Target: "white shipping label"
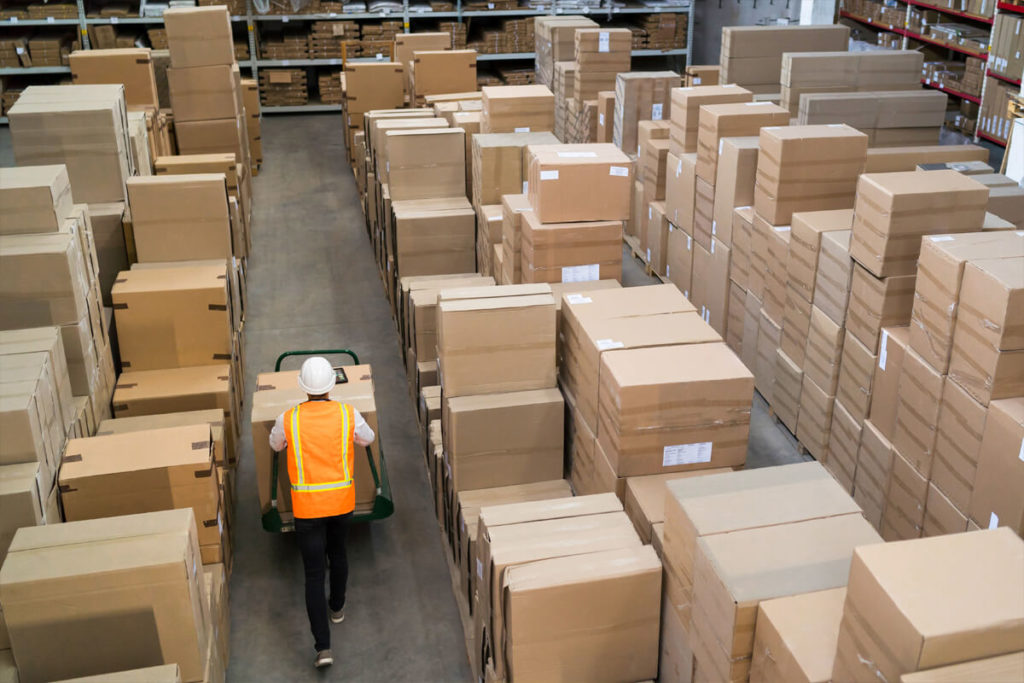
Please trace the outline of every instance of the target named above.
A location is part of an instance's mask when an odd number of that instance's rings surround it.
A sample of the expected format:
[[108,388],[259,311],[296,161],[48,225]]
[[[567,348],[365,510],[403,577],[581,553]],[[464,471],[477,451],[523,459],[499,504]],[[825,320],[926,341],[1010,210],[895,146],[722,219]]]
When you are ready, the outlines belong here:
[[929,239],[934,242],[941,242],[954,241],[955,238],[951,235],[939,235],[935,236],[930,236]]
[[700,85],[701,83],[701,78],[699,77],[694,77],[692,80],[693,84],[696,85]]
[[522,184],[522,194],[527,194],[528,192],[528,181],[524,180]]
[[587,265],[562,267],[562,283],[595,281],[600,278],[600,268],[599,264],[589,264]]
[[710,253],[713,254],[715,253],[715,244],[716,240],[713,239],[711,243]]
[[687,249],[688,251],[692,250],[692,237],[688,235],[687,236]]
[[629,177],[629,170],[627,167],[615,166],[610,166],[609,171],[610,176],[623,177]]
[[540,173],[540,180],[559,180],[559,172],[556,168],[555,170],[542,170]]
[[663,112],[663,103],[656,103],[652,105],[652,121],[658,121],[662,120]]
[[483,579],[483,565],[481,560],[478,557],[476,560],[476,570],[478,578]]
[[649,205],[648,214],[648,219],[651,220],[652,220],[653,216],[653,210]]
[[888,332],[883,329],[879,353],[878,366],[883,372],[886,368],[887,356],[887,348]]
[[527,133],[531,132],[531,131],[530,127],[526,126],[528,127],[516,127],[514,130],[515,133]]
[[717,221],[713,219],[712,226],[712,235],[715,236],[717,235],[717,229],[716,231],[717,225]]
[[602,30],[599,34],[599,52],[604,53],[610,52],[610,33]]
[[[670,279],[670,265],[666,265],[666,277],[669,277]],[[1024,451],[1021,452],[1024,453]]]
[[599,155],[593,152],[558,152],[557,155],[561,158],[595,158]]
[[592,303],[592,299],[582,294],[575,293],[566,295],[566,300],[571,304],[587,304]]
[[650,248],[647,248],[646,251],[646,257],[648,262],[650,262],[651,258],[651,252]]
[[16,54],[20,55],[25,53],[25,48],[21,47],[17,47],[15,48]]
[[1020,450],[1019,455],[1019,459],[1024,462],[1024,439],[1022,439],[1021,447]]
[[675,173],[678,178],[681,174],[682,168],[682,164],[680,159],[677,163],[676,171]]
[[601,351],[613,349],[619,349],[624,348],[624,343],[610,339],[601,339],[596,341],[596,344],[599,350]]
[[706,309],[703,318],[704,316],[704,321],[709,324],[710,324],[710,309]]
[[999,526],[999,518],[997,514],[993,512],[991,512],[988,526],[988,530],[995,529]]
[[718,150],[718,154],[721,155],[723,151],[724,141],[724,137],[719,140]]
[[663,467],[667,467],[703,463],[710,462],[712,453],[712,442],[704,442],[700,443],[684,444],[663,447]]
[[605,124],[605,115],[603,112],[599,112],[599,125],[604,126]]

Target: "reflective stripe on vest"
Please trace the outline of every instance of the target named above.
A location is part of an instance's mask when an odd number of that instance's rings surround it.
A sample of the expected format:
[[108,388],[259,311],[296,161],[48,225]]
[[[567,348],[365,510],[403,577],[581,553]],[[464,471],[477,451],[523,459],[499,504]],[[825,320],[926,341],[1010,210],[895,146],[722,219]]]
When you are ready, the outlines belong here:
[[347,475],[346,479],[327,482],[313,483],[307,483],[304,469],[301,436],[301,422],[300,418],[301,404],[292,411],[291,419],[292,435],[294,442],[295,463],[298,482],[291,485],[291,490],[301,492],[317,492],[337,490],[348,488],[353,486],[352,473],[349,467],[349,444],[346,436],[349,432],[351,421],[351,416],[345,405],[339,403],[340,412],[342,420],[342,458],[343,472]]

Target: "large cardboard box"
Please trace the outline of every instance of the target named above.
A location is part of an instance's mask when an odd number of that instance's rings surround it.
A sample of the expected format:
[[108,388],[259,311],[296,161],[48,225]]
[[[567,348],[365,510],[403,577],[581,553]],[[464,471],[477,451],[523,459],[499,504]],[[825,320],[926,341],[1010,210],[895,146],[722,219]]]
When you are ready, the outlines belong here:
[[405,69],[396,57],[396,62],[346,63],[344,68],[345,86],[345,99],[348,115],[363,114],[372,111],[399,108],[403,105],[406,80]]
[[759,330],[757,335],[755,368],[753,368],[756,389],[770,405],[773,401],[773,394],[775,379],[776,354],[781,342],[781,325],[774,320],[762,306],[757,315]]
[[[872,517],[873,510],[862,502],[856,495],[855,481],[858,463],[858,453],[864,437],[863,422],[853,416],[837,399],[832,404],[832,419],[828,434],[828,453],[824,465],[848,493],[853,490],[855,499],[865,510],[865,517],[877,530],[881,521]],[[880,517],[881,508],[877,512]]]
[[938,163],[988,161],[987,150],[977,145],[926,145],[922,146],[912,146],[877,148],[869,148],[866,173],[884,173],[913,171],[920,164]]
[[58,683],[181,683],[180,671],[178,665],[173,663],[165,665],[135,669],[113,673],[109,673],[95,676],[78,677],[71,679],[66,679]]
[[753,93],[734,84],[704,85],[692,87],[673,88],[671,92],[672,109],[671,114],[670,153],[677,156],[697,152],[697,141],[699,126],[699,110],[701,106],[711,104],[722,104],[753,101]]
[[525,152],[529,155],[529,185],[527,194],[539,222],[557,222],[603,220],[625,220],[629,218],[630,194],[633,172],[633,163],[623,152],[612,145],[595,143],[579,145],[530,145]]
[[693,250],[693,261],[691,298],[695,306],[699,306],[703,319],[724,337],[729,313],[729,276],[731,256],[729,248],[716,238],[711,238],[710,250],[706,250],[698,243]]
[[[55,457],[59,452],[68,427],[74,419],[73,387],[68,368],[68,354],[64,344],[63,328],[44,327],[0,331],[0,351],[7,374],[0,380],[0,384],[17,385],[5,387],[4,396],[8,398],[22,397],[14,401],[16,421],[29,417],[18,413],[23,408],[38,415],[44,440],[54,447],[52,453]],[[25,440],[20,443],[13,423],[7,423],[9,430],[5,436],[3,450],[26,456],[40,451],[26,447]],[[24,403],[31,395],[35,400]],[[20,462],[12,459],[6,462]],[[22,432],[22,438],[28,437]]]
[[968,510],[976,476],[977,466],[981,451],[981,445],[986,423],[987,409],[954,381],[945,381],[940,408],[932,471],[932,480],[957,508],[964,511]]
[[930,478],[933,462],[941,398],[946,377],[933,368],[912,349],[908,347],[905,352],[897,388],[896,422],[892,441],[895,448],[923,475]]
[[1019,535],[1024,534],[1024,502],[1019,494],[1024,476],[1024,460],[1020,459],[1021,448],[1024,443],[1024,397],[992,401],[989,405],[969,510],[970,518],[981,527],[1007,526]]
[[0,466],[0,500],[5,512],[3,519],[0,523],[0,563],[6,557],[8,548],[17,530],[23,527],[62,522],[59,511],[48,519],[47,502],[53,483],[48,465],[44,462],[24,462],[16,464],[7,464]]
[[723,138],[714,188],[714,207],[711,233],[727,246],[732,246],[733,213],[735,208],[753,205],[758,158],[759,138],[752,136],[736,138]]
[[392,201],[465,196],[465,131],[458,128],[437,130],[395,130],[384,133],[388,150],[387,175]]
[[88,317],[90,310],[90,277],[87,273],[80,244],[76,236],[68,233],[0,236],[0,329],[8,330],[49,325],[73,325]]
[[874,525],[876,529],[880,529],[888,495],[888,483],[893,467],[895,452],[891,443],[877,428],[871,420],[864,420],[860,444],[856,457],[856,474],[854,478],[854,499],[864,510],[865,517]]
[[641,546],[539,561],[511,567],[507,572],[506,647],[509,679],[529,680],[542,677],[560,681],[597,680],[639,680],[652,677],[657,673],[661,598],[661,565],[653,548]]
[[873,381],[877,356],[859,341],[847,330],[844,334],[844,339],[840,364],[839,378],[836,390],[836,397],[858,421],[862,421],[868,417],[870,409],[873,390]]
[[823,233],[850,229],[853,218],[853,210],[845,209],[838,210],[801,212],[793,214],[791,222],[790,247],[787,266],[788,284],[804,299],[809,302],[814,301],[815,285]]
[[1020,590],[1020,577],[1024,572],[1024,545],[1012,531],[1001,529],[861,547],[854,551],[833,673],[833,680],[869,681],[880,677],[895,681],[903,674],[1017,651],[1024,634],[1024,594]]
[[[701,537],[697,541],[697,553],[695,570],[692,638],[699,669],[707,672],[712,680],[735,680],[746,676],[750,670],[759,601],[842,587],[847,581],[850,560],[856,547],[882,542],[876,531],[858,514],[810,520]],[[756,548],[774,548],[771,553],[758,552]]]
[[526,194],[508,194],[502,196],[502,244],[504,255],[502,280],[504,284],[520,284],[522,280],[522,262],[521,258],[523,214],[533,211]]
[[171,68],[167,70],[167,76],[175,123],[213,119],[228,119],[245,113],[239,110],[239,98],[236,89],[236,74],[237,64],[186,68]]
[[554,132],[555,107],[554,94],[544,85],[492,86],[482,88],[482,106],[481,133]]
[[968,517],[953,505],[949,500],[934,483],[930,483],[926,502],[924,523],[922,529],[922,537],[928,537],[958,533],[962,533],[968,530]]
[[236,118],[213,119],[176,122],[174,130],[179,153],[187,155],[202,154],[233,153],[238,163],[249,163],[247,129],[244,115]]
[[802,368],[804,364],[813,304],[798,294],[790,282],[786,286],[785,306],[782,323],[782,333],[780,348],[798,368]]
[[665,205],[666,217],[673,226],[682,230],[689,236],[693,238],[696,195],[696,153],[688,153],[675,157],[670,153],[666,158],[666,174]]
[[128,255],[123,222],[127,205],[123,202],[94,204],[89,205],[89,213],[99,266],[99,284],[105,307],[111,305],[110,292],[117,274],[129,267]]
[[790,224],[793,212],[844,209],[853,206],[858,177],[863,171],[868,143],[867,136],[853,128],[841,124],[812,126],[768,126],[761,129],[754,202],[755,212],[774,225]]
[[[411,94],[413,90],[412,79],[412,64],[415,51],[432,51],[452,49],[452,34],[448,32],[416,32],[414,33],[399,33],[395,35],[394,42],[393,57],[394,61],[402,65],[404,74],[403,79],[404,92]],[[382,109],[391,107],[373,107],[373,109]],[[392,106],[401,107],[401,102]]]
[[849,251],[852,234],[852,230],[837,230],[822,234],[814,292],[813,303],[834,321],[842,325],[846,320],[853,266]]
[[758,608],[750,678],[754,683],[824,683],[830,680],[833,668],[836,645],[846,592],[845,587],[761,601]]
[[1020,679],[1024,674],[1024,651],[1011,654],[974,660],[968,662],[930,669],[921,672],[905,674],[900,677],[900,683],[953,683],[957,681],[992,680],[1004,679],[1010,681]]
[[[922,54],[913,50],[879,50],[875,51],[783,53],[781,68],[782,104],[795,114],[801,109],[802,95],[823,92],[831,94],[870,91],[877,101],[884,100],[890,91],[921,91],[919,86],[924,58]],[[875,120],[868,118],[859,120],[850,120],[848,124],[858,128],[875,128]],[[905,123],[889,127],[909,127]],[[851,114],[860,113],[858,109],[852,108]],[[941,120],[933,125],[941,125]]]
[[451,485],[454,492],[476,489],[515,485],[557,479],[562,475],[563,453],[564,400],[558,389],[542,389],[530,391],[485,394],[448,398],[443,401],[442,428],[446,459],[451,471]]
[[172,66],[178,68],[229,65],[235,62],[234,47],[230,19],[227,8],[223,6],[189,8],[174,7],[163,15]]
[[[576,29],[574,37],[574,53],[570,56],[578,67],[575,74],[571,91],[566,94],[566,100],[574,99],[580,102],[597,98],[600,92],[614,90],[617,73],[630,71],[632,35],[628,28],[616,28],[604,27]],[[608,128],[612,127],[612,121],[608,120]],[[611,120],[615,119],[613,110]]]
[[619,477],[735,465],[745,462],[754,377],[723,342],[608,351],[601,357],[598,440]]
[[698,538],[765,526],[783,525],[804,520],[849,515],[860,516],[860,509],[819,463],[810,462],[667,482],[669,495],[666,501],[664,558],[670,597],[685,626],[689,629],[692,593]]
[[909,324],[914,298],[915,274],[877,278],[858,263],[854,263],[851,281],[849,303],[846,321],[847,330],[869,349],[873,351],[879,347],[879,337],[883,327],[900,326]]
[[550,293],[492,298],[440,301],[438,305],[438,356],[443,393],[449,397],[486,393],[551,388],[556,384],[555,355],[555,314],[553,298]]
[[829,396],[834,396],[836,393],[844,335],[844,329],[812,305],[803,368],[808,377]]
[[979,259],[966,265],[961,286],[949,371],[949,375],[981,403],[986,404],[991,400],[1024,395],[1024,257],[1001,259]]
[[551,133],[539,132],[512,132],[473,135],[471,143],[472,153],[472,199],[475,205],[501,204],[504,194],[526,194],[529,172],[529,156],[526,147],[533,144],[544,145],[558,144],[558,140]]
[[665,276],[678,287],[684,296],[689,296],[692,283],[693,256],[694,240],[682,230],[669,223],[668,228],[668,237],[666,243],[667,254],[665,264]]
[[475,50],[417,50],[413,52],[412,69],[414,103],[419,103],[428,95],[476,91],[477,63],[477,54]]
[[805,372],[801,386],[799,419],[796,435],[800,442],[805,445],[812,456],[819,459],[827,459],[831,426],[833,421],[835,398],[824,388],[820,386]]
[[984,233],[968,233],[952,235],[932,235],[923,239],[918,265],[914,301],[911,318],[910,335],[910,347],[939,372],[947,372],[964,270],[967,261],[982,258],[1010,258],[1024,256],[1024,234],[1013,231],[997,231]]
[[225,447],[224,412],[217,409],[204,410],[189,411],[104,420],[97,425],[95,436],[152,430],[173,427],[206,424],[210,426],[214,460],[218,467],[236,463],[236,453],[227,453]]
[[844,51],[848,49],[850,29],[844,25],[809,26],[785,25],[781,26],[770,25],[766,26],[728,26],[723,29],[720,54],[720,83],[773,87],[769,92],[777,92],[780,81],[782,54],[789,52],[832,51]]
[[928,479],[922,475],[894,448],[892,466],[886,493],[886,500],[882,520],[881,533],[888,542],[920,538],[923,529],[925,508],[928,492]]
[[150,48],[120,48],[118,49],[105,49],[76,50],[69,56],[69,64],[72,74],[72,82],[79,85],[96,84],[124,84],[126,105],[160,107]]
[[207,658],[208,622],[203,604],[201,566],[192,510],[174,510],[118,518],[23,528],[16,534],[0,575],[0,598],[22,682],[36,683],[76,676],[100,674],[165,663],[178,663],[185,681],[202,681]]
[[623,500],[624,509],[636,528],[638,534],[645,543],[651,543],[655,536],[654,526],[665,523],[665,504],[668,493],[666,483],[676,479],[732,472],[730,468],[715,468],[713,469],[640,476],[627,478]]
[[613,142],[623,152],[630,155],[638,153],[638,122],[646,120],[662,121],[671,117],[671,89],[680,87],[682,83],[681,77],[674,71],[619,72],[615,78],[616,101],[613,134]]
[[33,86],[26,88],[15,105],[7,112],[15,161],[20,166],[65,164],[71,182],[74,201],[80,203],[117,202],[125,200],[124,184],[134,171],[130,153],[124,85],[109,85],[55,86]]
[[130,178],[128,185],[135,248],[140,262],[155,262],[221,258],[226,259],[232,256],[231,234],[225,175],[219,174],[192,174],[183,176],[153,176]]
[[226,276],[226,264],[218,266],[191,266],[187,267],[140,269],[121,272],[112,292],[122,367],[127,370],[149,370],[223,363],[232,359],[231,315]]
[[700,107],[696,173],[698,177],[713,185],[716,181],[720,138],[733,137],[758,135],[761,128],[765,126],[787,126],[790,116],[786,110],[770,102],[743,102],[737,103],[704,105]]
[[907,348],[909,334],[907,326],[883,328],[879,345],[876,364],[871,386],[871,394],[870,417],[881,433],[889,440],[894,439],[898,396],[898,385]]
[[393,215],[395,268],[399,277],[467,272],[475,270],[475,241],[476,215],[469,203],[464,197],[454,197],[447,199],[425,199],[393,201],[391,206]]
[[437,329],[437,305],[440,292],[449,289],[464,287],[471,288],[494,285],[494,278],[485,278],[475,275],[468,277],[436,280],[436,283],[418,282],[411,283],[406,297],[404,326],[407,348],[413,350],[418,362],[433,361],[436,367],[437,351],[436,337]]
[[533,210],[521,214],[521,271],[523,282],[570,282],[604,280],[621,280],[622,258],[622,221],[603,221],[560,223],[541,223]]
[[851,250],[851,256],[876,277],[914,275],[923,235],[980,231],[987,202],[987,187],[953,170],[924,173],[909,172],[885,174],[866,173],[858,180]]
[[48,165],[0,169],[0,204],[6,208],[0,214],[0,234],[20,234],[60,232],[66,218],[71,215],[73,208],[72,194],[66,165]]

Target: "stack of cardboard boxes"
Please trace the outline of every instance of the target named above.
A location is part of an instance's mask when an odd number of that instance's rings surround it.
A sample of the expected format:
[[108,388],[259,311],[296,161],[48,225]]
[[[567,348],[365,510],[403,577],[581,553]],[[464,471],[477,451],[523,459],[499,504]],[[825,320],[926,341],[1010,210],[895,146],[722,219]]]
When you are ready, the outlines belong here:
[[782,71],[782,58],[784,53],[792,53],[822,51],[846,51],[851,30],[845,25],[815,26],[791,26],[743,26],[723,27],[722,32],[719,83],[739,85],[755,93],[766,94],[777,93]]

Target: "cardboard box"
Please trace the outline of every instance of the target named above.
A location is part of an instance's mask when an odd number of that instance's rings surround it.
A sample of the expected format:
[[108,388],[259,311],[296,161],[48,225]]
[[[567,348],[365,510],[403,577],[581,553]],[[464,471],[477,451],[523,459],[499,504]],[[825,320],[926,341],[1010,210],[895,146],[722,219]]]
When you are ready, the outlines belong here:
[[829,394],[826,388],[822,388],[813,381],[809,375],[805,372],[802,383],[800,401],[800,414],[796,436],[800,441],[815,458],[827,458],[835,400],[833,395]]
[[[346,63],[344,68],[345,84],[345,99],[347,110],[350,116],[354,114],[364,114],[371,111],[399,108],[404,104],[404,91],[406,83],[406,68],[402,66],[401,61],[396,53],[396,61],[391,62],[361,63]],[[396,44],[400,37],[396,36]]]
[[595,676],[626,680],[650,678],[657,672],[660,621],[661,565],[653,549],[642,546],[545,560],[511,567],[507,572],[506,621],[508,672],[510,678],[528,679],[558,671],[555,681],[593,680]]
[[852,224],[853,212],[847,209],[828,211],[797,212],[793,215],[791,223],[790,248],[787,269],[789,283],[802,298],[809,302],[814,300],[815,284],[823,234],[828,232],[848,230]]
[[465,164],[464,139],[465,133],[461,128],[435,130],[395,130],[384,133],[388,152],[387,173],[392,201],[465,196]]
[[933,368],[909,347],[905,352],[898,384],[895,428],[892,440],[895,448],[923,475],[930,478],[934,453],[941,399],[945,377]]
[[[911,543],[887,543],[855,549],[851,565],[846,602],[840,629],[833,679],[841,680],[875,680],[878,675],[894,681],[902,674],[1013,652],[1024,634],[1022,597],[1016,589],[1024,566],[1024,547],[1013,533],[1006,529],[924,539]],[[951,610],[936,614],[933,608],[940,596]],[[921,577],[912,588],[902,583],[908,575]],[[959,616],[954,622],[944,618],[953,612]]]
[[164,20],[171,57],[171,64],[175,68],[197,67],[234,64],[235,60],[234,47],[229,14],[226,7],[212,6],[192,8],[173,8],[164,16]]
[[615,95],[614,91],[602,91],[598,93],[598,111],[597,134],[595,142],[600,143],[612,143],[613,137],[614,116],[615,106]]
[[681,77],[673,71],[619,72],[615,78],[616,101],[613,139],[614,145],[627,154],[633,154],[639,151],[637,132],[638,123],[642,120],[651,120],[658,121],[670,118],[671,112],[671,89],[681,86]]
[[213,119],[233,119],[240,114],[236,86],[236,65],[220,65],[186,68],[171,68],[166,70],[175,123]]
[[926,145],[924,146],[912,146],[877,148],[869,149],[865,173],[884,173],[913,171],[920,164],[956,162],[988,161],[987,150],[977,145]]
[[426,199],[393,201],[391,207],[393,215],[395,263],[398,277],[414,275],[435,275],[473,271],[475,266],[476,216],[468,201],[463,197],[454,197],[449,199]]
[[181,683],[179,667],[175,663],[153,667],[149,667],[114,673],[110,673],[96,676],[77,677],[72,679],[65,679],[62,683],[103,683],[107,682],[116,683]]
[[837,385],[844,338],[844,329],[812,305],[805,357],[803,368],[808,377],[818,385],[828,395],[835,395]]
[[720,138],[757,135],[763,126],[786,126],[789,122],[789,113],[784,109],[769,102],[744,102],[742,103],[704,105],[700,108],[696,173],[698,177],[711,184],[715,184],[716,178]]
[[711,84],[703,84],[698,87],[673,88],[671,92],[672,108],[671,116],[670,153],[677,156],[697,152],[697,141],[699,126],[699,110],[701,106],[711,104],[722,104],[753,101],[753,93],[734,84],[717,85]]
[[848,49],[849,27],[841,25],[813,26],[781,25],[762,26],[730,26],[723,29],[720,56],[720,82],[744,85],[778,84],[780,80],[782,54],[789,52],[828,51],[844,51]]
[[924,523],[922,529],[922,536],[927,537],[966,532],[969,521],[965,514],[956,508],[949,500],[934,484],[930,482],[926,503]]
[[[775,321],[781,321],[784,313],[786,290],[786,264],[789,247],[790,226],[773,226],[765,224],[755,212],[754,227],[752,234],[752,267],[764,274],[763,300],[766,311]],[[755,282],[756,288],[756,278],[752,277]]]
[[[201,681],[206,663],[207,619],[202,603],[201,568],[193,514],[187,509],[101,520],[22,528],[16,535],[0,576],[0,594],[13,649],[18,652],[18,668],[22,681],[41,681],[119,671],[154,662],[179,664],[184,681]],[[145,614],[145,626],[140,625],[138,614]],[[66,656],[71,652],[82,653],[75,657]],[[96,600],[98,591],[105,599]]]
[[561,223],[541,223],[533,210],[521,214],[521,273],[524,282],[565,282],[592,281],[606,279],[621,280],[622,258],[622,232],[621,221],[604,221]]
[[668,240],[669,224],[665,216],[663,202],[650,202],[647,207],[647,219],[643,230],[640,236],[640,248],[645,252],[648,264],[655,273],[660,274],[665,272],[668,247]]
[[122,367],[128,370],[149,370],[223,363],[232,359],[231,315],[226,282],[226,267],[222,265],[143,269],[122,272],[112,291]]
[[116,202],[125,200],[124,182],[133,174],[123,85],[84,85],[71,88],[60,86],[32,86],[24,91],[15,105],[8,112],[15,163],[20,166],[65,164],[73,190],[74,201],[80,203]]
[[95,49],[87,50],[76,50],[68,57],[72,75],[72,82],[79,85],[96,84],[124,84],[126,104],[130,105],[160,107],[150,48],[121,48],[104,50]]
[[672,609],[663,582],[662,618],[661,627],[661,644],[659,662],[659,680],[668,683],[692,683],[695,665],[693,651],[689,644],[686,630],[677,613]]
[[982,225],[987,198],[984,186],[969,177],[953,171],[935,171],[927,174],[910,173],[866,174],[858,181],[851,254],[860,264],[877,277],[914,274],[921,246],[921,237],[925,235],[978,231]]
[[53,479],[49,466],[44,462],[25,462],[14,464],[7,464],[0,466],[0,501],[4,505],[5,515],[3,521],[0,525],[0,562],[6,557],[8,548],[18,528],[44,524],[48,521],[53,524],[62,522],[59,511],[47,521],[47,499],[52,489]]
[[761,601],[758,606],[750,679],[765,683],[800,682],[809,683],[823,683],[830,680],[833,666],[837,639],[846,593],[845,587]]
[[751,269],[751,253],[753,212],[750,206],[737,208],[733,212],[732,245],[732,261],[730,271],[730,279],[745,290],[749,287],[749,281]]
[[[388,184],[390,180],[390,157],[389,152],[391,140],[387,139],[387,133],[393,131],[404,131],[413,130],[417,132],[429,129],[451,129],[448,121],[440,117],[429,118],[421,117],[409,118],[379,118],[367,119],[370,139],[370,153],[372,161],[372,166],[381,185]],[[376,189],[381,192],[381,187]]]
[[0,169],[0,202],[5,208],[0,217],[0,234],[20,234],[60,232],[65,220],[72,212],[72,197],[67,168],[62,165],[50,165]]
[[880,529],[888,495],[889,480],[893,467],[895,452],[891,443],[877,428],[871,420],[866,420],[863,424],[859,449],[857,455],[857,468],[854,480],[854,499],[864,510],[865,516],[875,527]]
[[710,250],[706,252],[698,243],[693,252],[693,283],[691,291],[693,304],[700,307],[703,319],[724,337],[729,313],[729,287],[730,249],[716,238],[712,238]]
[[555,358],[555,315],[553,298],[549,293],[499,298],[453,301],[442,300],[438,305],[438,348],[439,366],[444,394],[449,397],[505,391],[521,391],[554,387],[556,381]]
[[782,323],[782,334],[780,344],[780,348],[798,368],[802,368],[804,364],[812,309],[812,304],[797,293],[791,284],[787,284],[786,291],[785,306]]
[[522,240],[522,225],[523,213],[532,213],[532,208],[526,194],[511,194],[502,196],[502,244],[505,258],[503,264],[503,284],[522,284],[522,262],[521,258]]
[[518,86],[482,87],[482,108],[481,133],[493,133],[552,132],[554,128],[554,94],[544,85],[522,85]]
[[[732,680],[748,671],[751,664],[759,600],[770,599],[842,587],[847,581],[850,560],[856,546],[882,542],[877,533],[859,514],[825,518],[701,537],[697,541],[694,588],[693,634],[698,645],[696,651],[698,666],[716,680]],[[779,551],[767,554],[751,550],[757,547],[771,547]],[[710,649],[709,657],[703,657],[702,646]],[[793,572],[799,572],[799,581],[793,581]]]
[[968,261],[981,258],[1011,258],[1024,256],[1024,235],[1010,230],[987,233],[969,233],[954,235],[932,235],[923,239],[918,265],[913,308],[911,318],[910,347],[939,372],[946,372],[948,368],[962,280],[965,266]]
[[958,680],[996,680],[1002,678],[1009,680],[1014,680],[1024,675],[1024,653],[1018,653],[974,660],[958,664],[930,669],[916,673],[905,674],[900,677],[900,683],[923,683],[928,680],[937,683],[951,683]]
[[176,122],[174,131],[179,153],[188,155],[201,154],[233,153],[238,163],[248,163],[243,145],[247,138],[244,117]]
[[669,222],[666,249],[665,274],[668,279],[678,287],[685,297],[689,297],[692,281],[693,255],[694,242],[691,236]]
[[968,511],[976,477],[977,466],[981,451],[981,445],[986,423],[987,410],[954,381],[945,381],[939,415],[932,471],[932,480],[958,509]]
[[[831,423],[829,427],[827,457],[824,464],[835,479],[848,493],[852,490],[856,495],[855,476],[858,460],[858,452],[862,442],[862,422],[854,418],[839,401],[833,401]],[[869,509],[855,497],[856,502],[864,508],[866,517],[877,530],[881,519],[875,519],[869,514]]]
[[631,477],[626,480],[623,502],[625,511],[632,521],[643,543],[652,543],[654,536],[654,525],[663,524],[665,519],[665,503],[668,493],[666,483],[675,479],[732,472],[727,468],[713,469]]
[[222,410],[210,409],[115,419],[106,419],[97,424],[95,436],[152,430],[173,427],[206,424],[210,426],[214,460],[217,465],[224,466],[236,462],[238,456],[234,453],[227,453],[225,446],[224,414]]
[[528,182],[530,157],[526,148],[530,144],[549,145],[557,144],[558,140],[551,133],[539,132],[516,132],[512,133],[495,133],[474,135],[471,142],[472,152],[472,198],[475,205],[501,204],[503,195],[525,193]]
[[745,299],[744,326],[741,358],[745,366],[756,372],[758,356],[758,343],[759,339],[761,302],[752,292],[747,291]]
[[914,297],[915,275],[892,276],[878,279],[859,264],[855,263],[853,269],[847,319],[847,329],[870,350],[880,348],[878,341],[882,328],[892,326],[903,326],[909,323]]
[[960,293],[949,371],[949,375],[984,405],[991,400],[1024,395],[1024,257],[1001,259],[978,259],[965,267]]
[[89,294],[89,277],[86,272],[80,244],[76,236],[67,233],[5,236],[0,237],[0,300],[4,303],[0,309],[0,329],[19,329],[44,325],[73,325],[88,317],[90,311]]
[[229,215],[224,175],[218,174],[192,174],[185,176],[149,176],[129,179],[128,184],[135,248],[140,262],[153,262],[200,259],[231,258],[232,252]]
[[883,514],[881,532],[887,542],[920,538],[922,532],[928,488],[928,480],[923,476],[894,448],[893,453],[893,464],[887,488],[885,509]]
[[982,527],[1007,526],[1019,535],[1024,531],[1024,506],[1018,494],[1024,472],[1023,463],[1018,456],[1024,437],[1024,398],[993,400],[989,405],[973,489],[968,511],[972,520]]
[[835,322],[841,324],[845,323],[850,292],[853,264],[850,258],[850,244],[853,232],[845,229],[823,233],[818,261],[818,270],[816,274],[813,303]]
[[774,372],[775,382],[773,389],[773,396],[772,408],[776,416],[792,433],[796,434],[800,407],[800,400],[804,373],[800,366],[788,357],[782,348],[776,351],[776,363]]
[[862,421],[868,417],[871,405],[876,356],[847,330],[844,336],[836,396],[858,421]]
[[434,282],[426,282],[412,283],[407,295],[405,333],[407,348],[413,350],[418,362],[429,361],[434,362],[436,368],[437,350],[436,338],[437,326],[437,303],[440,292],[450,288],[488,286],[494,286],[494,278],[474,276],[449,279],[439,279]]
[[756,343],[757,353],[754,371],[756,389],[769,404],[773,401],[773,391],[775,380],[775,355],[781,341],[781,327],[762,307],[758,314],[758,322],[759,330]]
[[[69,425],[74,419],[73,386],[69,375],[68,358],[75,359],[65,348],[63,328],[44,327],[0,331],[0,355],[7,374],[0,383],[14,385],[5,387],[4,396],[8,398],[23,397],[15,402],[15,416],[23,408],[38,414],[44,440],[50,444],[55,464]],[[17,431],[12,423],[8,423],[8,437],[3,445],[24,456],[40,452],[34,449],[21,450],[25,442],[18,446]],[[28,403],[19,403],[27,400],[28,396],[36,396],[36,406],[33,410]],[[24,461],[12,459],[6,462],[31,461],[27,456]],[[25,424],[21,423],[19,429],[25,428]]]
[[629,216],[630,189],[634,163],[615,146],[604,144],[580,145],[530,145],[525,152],[529,155],[529,182],[528,195],[539,222],[556,222],[602,220],[626,220]]
[[789,224],[794,212],[845,209],[853,204],[858,177],[864,168],[868,140],[866,135],[848,126],[840,124],[836,126],[768,126],[761,129],[754,201],[755,211],[772,224]]
[[670,153],[666,158],[666,183],[665,196],[666,216],[670,223],[692,237],[695,212],[696,192],[696,154],[689,153],[676,157]]
[[898,384],[904,361],[909,333],[907,327],[891,327],[883,329],[872,383],[870,417],[881,433],[889,440],[894,439],[898,394]]
[[561,394],[556,388],[530,391],[455,397],[444,400],[442,422],[446,458],[451,468],[453,492],[530,483],[560,478],[562,471],[564,404]]
[[414,50],[412,63],[413,94],[414,102],[421,102],[428,95],[476,91],[477,63],[477,54],[475,50]]
[[[713,343],[608,351],[601,358],[598,439],[617,475],[626,476],[734,465],[745,463],[753,377],[724,343]],[[716,398],[710,405],[702,401],[692,405],[686,398],[696,393]]]
[[[406,93],[412,93],[412,64],[415,51],[434,51],[452,49],[452,34],[448,32],[418,32],[414,33],[396,33],[394,40],[393,57],[394,61],[402,65],[404,73],[403,82]],[[388,108],[390,107],[374,107],[374,109]],[[401,103],[393,106],[400,107]]]
[[714,214],[712,222],[711,232],[729,247],[732,243],[733,212],[735,208],[752,205],[754,201],[754,192],[759,144],[758,138],[757,137],[723,138],[714,191]]
[[709,250],[712,235],[715,193],[715,189],[713,185],[699,178],[695,182],[695,190],[693,232],[694,239],[707,250]]

